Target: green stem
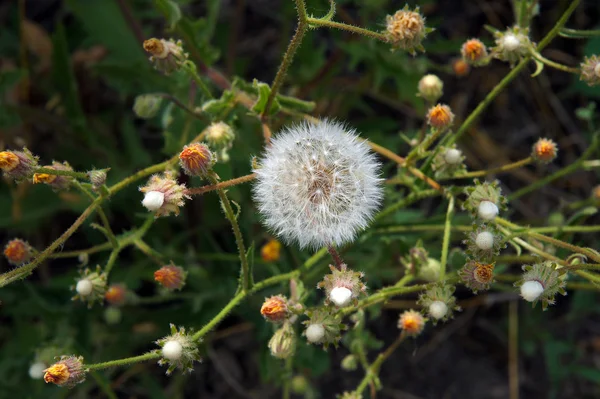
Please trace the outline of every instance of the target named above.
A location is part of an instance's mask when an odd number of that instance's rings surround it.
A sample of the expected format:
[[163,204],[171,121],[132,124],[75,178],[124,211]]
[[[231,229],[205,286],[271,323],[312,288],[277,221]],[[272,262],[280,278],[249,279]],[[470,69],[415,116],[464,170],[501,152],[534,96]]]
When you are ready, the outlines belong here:
[[108,260],[104,270],[107,276],[109,275],[116,261],[121,250],[121,248],[120,247],[116,247],[111,253]]
[[529,164],[533,161],[533,157],[529,157],[522,160],[509,164],[499,167],[486,170],[476,171],[470,172],[463,174],[454,176],[448,179],[455,179],[470,178],[484,176],[492,174],[496,174],[509,171],[515,169],[516,169]]
[[35,173],[44,174],[54,175],[59,176],[66,176],[84,180],[89,180],[89,176],[87,173],[64,170],[60,170],[54,169],[50,167],[40,167],[35,170]]
[[295,33],[290,42],[274,79],[271,85],[271,90],[268,97],[264,110],[262,111],[261,118],[264,118],[269,112],[273,102],[287,73],[287,71],[293,60],[295,54],[302,41],[307,29],[307,15],[304,0],[295,0],[298,14],[298,25]]
[[537,47],[538,53],[549,44],[559,33],[571,15],[579,4],[580,0],[573,0],[570,5],[557,22],[553,28],[539,43]]
[[454,197],[450,195],[447,211],[442,246],[442,251],[440,263],[440,281],[444,281],[448,255],[450,240],[451,224],[452,218],[454,211]]
[[384,34],[362,28],[352,25],[315,18],[309,17],[307,20],[308,24],[313,26],[324,27],[343,30],[353,33],[372,38],[379,40],[383,42],[390,42]]
[[153,259],[156,263],[160,264],[164,264],[164,258],[162,254],[152,248],[145,242],[141,239],[136,239],[133,243],[138,249],[146,255]]
[[567,38],[576,38],[574,39],[582,38],[580,39],[588,38],[596,36],[600,36],[600,30],[581,30],[565,28],[563,27],[559,32],[559,36]]
[[178,158],[177,154],[176,156],[169,160],[146,168],[139,171],[117,183],[109,188],[110,195],[113,195],[120,191],[129,185],[142,178],[150,175],[156,173],[164,171],[167,167],[171,166],[175,163]]
[[187,61],[183,64],[183,68],[194,81],[208,99],[212,99],[214,98],[212,94],[204,82],[197,73],[197,69],[195,65],[192,61]]
[[[226,217],[231,223],[238,249],[241,265],[241,284],[243,291],[248,291],[252,286],[252,278],[250,268],[246,254],[246,251],[242,235],[237,219],[230,202],[225,192],[221,187],[216,190],[221,200]],[[218,181],[215,175],[211,174],[207,177],[213,185],[217,185]]]
[[365,376],[355,391],[356,395],[361,395],[371,381],[376,378],[382,365],[400,345],[406,339],[407,335],[402,332],[397,338],[385,351],[380,354],[377,358],[371,365],[367,371]]
[[115,360],[99,363],[94,364],[84,365],[84,368],[91,370],[99,370],[108,368],[113,367],[123,366],[127,365],[160,358],[161,354],[157,352],[145,353],[147,354],[127,358]]
[[412,150],[408,155],[405,161],[405,165],[410,165],[415,158],[420,154],[424,154],[427,150],[441,135],[447,131],[446,129],[433,129],[431,133],[427,136],[424,141]]
[[544,57],[539,53],[536,51],[532,51],[531,53],[533,57],[534,58],[543,63],[553,68],[566,72],[575,74],[579,74],[579,72],[580,72],[578,68],[570,67],[548,59]]

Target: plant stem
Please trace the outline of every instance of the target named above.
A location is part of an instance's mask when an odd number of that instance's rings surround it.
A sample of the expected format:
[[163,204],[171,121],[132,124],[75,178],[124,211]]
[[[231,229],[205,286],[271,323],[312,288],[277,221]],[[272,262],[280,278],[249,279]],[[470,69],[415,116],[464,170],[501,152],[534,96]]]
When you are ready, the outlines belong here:
[[[117,248],[119,245],[115,236],[112,230],[109,222],[107,217],[100,204],[97,210],[99,216],[103,225],[103,232],[109,241],[113,248]],[[73,181],[72,184],[76,187],[93,201],[97,198],[84,187],[77,181]]]
[[109,275],[116,261],[121,250],[121,249],[122,248],[118,247],[114,249],[113,250],[110,255],[104,270],[107,276]]
[[40,167],[35,170],[35,173],[44,174],[54,175],[59,176],[66,176],[84,180],[89,180],[89,176],[87,173],[64,170],[60,170],[54,169],[50,167]]
[[546,58],[536,51],[532,51],[532,56],[537,60],[553,68],[566,72],[575,74],[579,74],[579,70],[578,68],[570,67],[564,65]]
[[353,33],[372,38],[379,40],[383,42],[390,42],[384,34],[373,31],[363,28],[352,25],[315,18],[309,17],[307,20],[308,24],[313,26],[324,27],[343,30]]
[[442,245],[442,251],[440,263],[440,276],[439,280],[442,281],[444,280],[448,255],[450,240],[451,223],[454,210],[454,197],[449,195],[449,201],[447,210],[445,226]]
[[186,61],[183,66],[183,68],[189,75],[194,81],[208,99],[212,99],[214,98],[212,94],[204,82],[197,73],[197,69],[194,63],[190,61]]
[[138,249],[146,255],[154,260],[156,264],[163,265],[164,263],[164,259],[163,255],[153,249],[145,242],[141,239],[137,239],[133,241],[133,243]]
[[197,195],[206,193],[214,190],[221,189],[252,181],[257,177],[256,172],[251,174],[229,180],[221,182],[211,185],[207,185],[203,187],[193,188],[186,190],[187,195]]
[[292,38],[284,55],[275,77],[271,85],[271,89],[265,107],[262,112],[261,119],[264,119],[269,112],[275,97],[279,90],[287,73],[287,71],[293,60],[295,54],[302,41],[307,29],[307,17],[304,0],[295,0],[296,6],[298,13],[298,23],[295,34]]
[[538,52],[547,46],[559,33],[571,15],[579,4],[580,0],[573,0],[571,4],[563,14],[552,29],[539,43],[537,47]]
[[145,353],[147,354],[127,358],[99,363],[94,364],[84,365],[84,368],[91,370],[99,370],[114,367],[122,366],[160,358],[161,354],[157,352],[153,353]]
[[[233,210],[230,202],[223,188],[216,188],[217,192],[220,198],[226,217],[231,223],[238,249],[242,269],[241,278],[242,279],[241,284],[243,291],[248,291],[252,286],[252,277],[250,274],[250,267],[247,260],[246,251],[243,239],[236,216]],[[213,185],[217,185],[218,182],[214,174],[209,174],[208,179]]]
[[329,245],[328,244],[327,249],[331,256],[337,269],[340,271],[344,262],[339,254],[333,245]]
[[512,163],[504,165],[500,167],[484,170],[470,172],[463,174],[454,176],[448,179],[457,179],[477,177],[484,176],[492,174],[497,174],[502,172],[506,172],[511,170],[516,169],[529,164],[533,161],[533,157],[529,157],[522,160]]
[[355,391],[356,395],[361,395],[364,390],[371,381],[376,378],[382,365],[401,344],[405,340],[407,336],[403,331],[397,338],[383,353],[379,354],[376,360],[372,363],[367,372],[365,376]]
[[600,30],[581,30],[565,28],[564,27],[559,31],[559,35],[562,37],[569,38],[588,38],[596,36],[600,36]]
[[[113,195],[120,191],[129,185],[140,179],[149,175],[163,171],[168,167],[176,162],[172,159],[158,164],[156,164],[141,170],[128,177],[117,183],[109,188],[110,195]],[[175,160],[178,159],[176,155]]]
[[208,121],[209,120],[202,115],[203,114],[198,113],[193,110],[189,108],[173,95],[166,93],[153,93],[150,95],[158,96],[169,100],[179,107],[181,109],[191,116],[192,116],[204,122]]

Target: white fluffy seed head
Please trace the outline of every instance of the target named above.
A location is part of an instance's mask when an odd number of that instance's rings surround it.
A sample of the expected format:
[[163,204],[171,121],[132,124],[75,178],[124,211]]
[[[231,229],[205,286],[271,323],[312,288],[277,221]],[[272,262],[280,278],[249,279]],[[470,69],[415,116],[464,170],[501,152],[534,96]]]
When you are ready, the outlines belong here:
[[461,155],[462,155],[461,151],[460,151],[456,149],[449,149],[445,152],[444,156],[444,160],[449,164],[453,165],[458,164],[461,160]]
[[507,33],[509,34],[504,35],[502,44],[507,51],[514,51],[518,49],[521,45],[519,38],[515,35],[511,33]]
[[255,200],[266,225],[276,234],[289,242],[296,242],[302,247],[318,248],[333,244],[340,246],[353,240],[357,232],[367,227],[382,198],[382,189],[378,162],[367,144],[359,140],[354,131],[340,123],[324,120],[317,124],[304,123],[289,127],[275,136],[256,170],[257,180],[253,188]]
[[349,304],[351,300],[352,296],[352,291],[345,287],[336,287],[331,290],[329,295],[329,299],[338,307],[343,307]]
[[164,193],[157,191],[148,191],[145,195],[142,201],[142,205],[150,211],[157,211],[163,205],[165,196]]
[[93,285],[91,281],[86,279],[82,279],[77,282],[76,286],[76,290],[78,294],[84,297],[89,295],[92,293],[93,289]]
[[490,201],[481,201],[478,207],[478,213],[479,217],[485,220],[491,220],[495,218],[498,214],[499,210],[497,205]]
[[183,347],[178,341],[172,340],[166,342],[163,346],[162,350],[162,354],[166,359],[174,361],[178,360],[181,358],[183,351]]
[[539,281],[531,280],[532,281],[527,281],[522,284],[520,288],[521,295],[526,301],[531,302],[535,301],[543,293],[544,289],[543,285]]
[[44,371],[47,367],[44,363],[40,362],[36,362],[36,363],[31,364],[29,370],[29,376],[33,379],[40,379],[44,376]]
[[448,312],[448,308],[447,304],[442,301],[437,300],[432,302],[429,307],[429,313],[433,318],[437,319],[441,319],[446,316]]
[[485,231],[478,233],[475,239],[475,243],[479,249],[484,250],[488,250],[494,247],[494,236],[491,232]]
[[321,324],[310,324],[307,328],[305,334],[308,341],[312,343],[320,343],[323,339],[325,334],[325,330],[323,325]]

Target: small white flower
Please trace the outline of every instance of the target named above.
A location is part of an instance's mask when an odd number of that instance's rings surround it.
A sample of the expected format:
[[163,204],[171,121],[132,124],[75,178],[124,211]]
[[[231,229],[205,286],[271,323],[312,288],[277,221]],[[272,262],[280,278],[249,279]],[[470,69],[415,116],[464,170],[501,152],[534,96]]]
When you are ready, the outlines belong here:
[[76,285],[76,289],[77,293],[83,297],[87,296],[91,294],[93,290],[93,285],[91,281],[87,279],[83,279],[78,281]]
[[529,281],[525,281],[520,287],[521,295],[527,302],[532,302],[539,298],[542,293],[543,293],[544,289],[543,285],[540,282],[533,280]]
[[502,43],[504,47],[507,51],[514,51],[518,49],[521,45],[521,42],[517,36],[511,33],[507,33],[502,39],[503,41]]
[[345,287],[334,287],[330,293],[329,298],[335,305],[339,307],[343,307],[349,304],[352,297],[352,291]]
[[325,333],[324,325],[320,324],[310,324],[307,328],[305,333],[308,341],[312,343],[320,343],[324,337]]
[[436,319],[440,319],[444,318],[447,314],[448,312],[448,308],[447,304],[442,301],[437,300],[432,302],[429,307],[429,313],[432,317]]
[[476,235],[475,243],[479,249],[486,250],[493,248],[494,244],[494,236],[491,232],[487,231],[483,231]]
[[42,362],[38,362],[31,364],[31,365],[29,369],[29,376],[33,379],[40,379],[43,377],[45,369],[47,368],[47,365]]
[[481,201],[478,207],[478,213],[479,217],[485,220],[491,220],[495,218],[498,214],[499,210],[497,205],[490,201]]
[[458,164],[461,160],[461,156],[462,154],[460,150],[454,149],[449,149],[445,152],[444,157],[445,160],[448,164],[453,165]]
[[167,341],[164,345],[162,349],[162,355],[167,359],[174,361],[178,360],[181,358],[183,351],[183,347],[178,341],[172,340],[171,341]]
[[257,180],[253,188],[255,200],[266,225],[285,240],[298,242],[299,246],[317,248],[334,244],[339,246],[353,240],[357,232],[367,227],[382,198],[382,189],[378,162],[366,143],[359,140],[354,131],[340,123],[324,120],[317,124],[305,123],[289,127],[275,136],[262,159],[259,168],[255,169]]
[[146,193],[143,200],[141,204],[145,207],[150,211],[156,211],[160,209],[164,202],[164,197],[165,197],[164,193],[157,191],[150,191]]

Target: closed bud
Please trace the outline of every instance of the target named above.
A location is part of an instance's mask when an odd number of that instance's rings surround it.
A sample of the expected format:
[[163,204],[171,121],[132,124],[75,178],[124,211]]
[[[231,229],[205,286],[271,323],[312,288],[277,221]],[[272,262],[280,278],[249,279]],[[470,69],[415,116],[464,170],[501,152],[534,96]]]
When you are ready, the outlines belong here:
[[488,53],[486,48],[484,44],[478,39],[471,39],[466,41],[463,45],[461,49],[461,53],[464,61],[471,65],[476,66],[480,66],[485,65],[489,62]]
[[349,354],[342,360],[341,365],[342,369],[348,371],[356,370],[358,366],[358,360],[356,356],[352,354]]
[[44,380],[46,383],[50,383],[71,388],[85,380],[87,371],[83,366],[83,357],[67,356],[62,356],[59,362],[55,363],[46,369],[44,371]]
[[215,162],[214,155],[206,145],[202,143],[193,143],[193,144],[185,146],[179,155],[180,164],[185,173],[191,176],[206,176],[213,166]]
[[406,311],[401,314],[398,323],[398,328],[402,330],[403,333],[409,336],[415,337],[419,335],[423,331],[425,324],[426,320],[420,313],[415,311],[411,309]]
[[558,152],[558,148],[555,142],[549,139],[544,138],[540,138],[533,146],[532,151],[532,157],[538,162],[546,164],[552,162],[557,156]]
[[418,84],[418,95],[427,101],[433,103],[437,101],[443,94],[443,83],[439,77],[432,74],[428,74],[421,78]]
[[438,104],[428,110],[427,117],[427,121],[430,126],[437,129],[445,130],[451,126],[454,120],[454,115],[449,106],[442,104]]
[[160,175],[153,175],[149,180],[146,186],[139,187],[139,191],[145,194],[142,205],[152,212],[155,212],[155,217],[167,216],[173,213],[177,216],[180,212],[179,208],[184,205],[186,198],[190,198],[186,192],[186,188],[184,184],[178,184],[174,177],[173,172],[167,171]]
[[201,361],[198,345],[199,341],[195,340],[192,334],[188,334],[184,327],[177,328],[174,324],[170,324],[171,335],[165,337],[156,341],[156,344],[160,346],[160,351],[154,351],[154,353],[160,354],[161,358],[158,362],[159,366],[168,365],[166,373],[169,376],[177,367],[185,372],[189,372],[193,371],[193,363],[197,361]]
[[235,136],[233,129],[227,123],[221,122],[215,122],[206,128],[206,134],[205,138],[210,148],[215,151],[219,162],[226,162],[228,159],[227,151],[232,147]]
[[23,148],[23,151],[0,151],[0,169],[2,169],[3,173],[6,178],[14,180],[19,183],[23,181],[28,180],[33,176],[35,170],[38,166],[38,157],[33,155],[27,148]]
[[291,389],[293,393],[300,395],[306,393],[309,387],[309,384],[307,380],[304,376],[300,375],[297,375],[292,378],[291,383]]
[[180,40],[176,41],[172,39],[167,40],[152,38],[144,41],[143,46],[144,50],[151,55],[149,59],[156,69],[167,75],[181,68],[181,67],[187,60],[188,54],[184,52]]
[[496,58],[510,63],[509,64],[513,67],[515,63],[519,61],[530,54],[532,46],[532,44],[528,36],[528,29],[515,26],[504,32],[497,32],[494,34],[496,41],[496,45],[492,51],[492,55]]
[[162,97],[156,95],[148,94],[143,95],[136,96],[134,103],[133,110],[136,116],[143,119],[149,119],[155,117],[160,109],[162,101]]
[[386,38],[392,45],[392,49],[399,48],[407,51],[413,55],[417,54],[415,50],[424,51],[424,47],[420,44],[430,30],[425,27],[425,18],[420,14],[418,6],[414,11],[409,10],[407,5],[402,10],[398,10],[394,15],[388,15],[386,19]]
[[4,249],[4,255],[8,262],[13,265],[19,266],[27,262],[32,259],[34,252],[33,248],[25,241],[18,239],[13,239],[7,243]]
[[277,295],[266,298],[261,308],[260,312],[266,320],[277,323],[282,322],[290,316],[290,312],[288,308],[288,302],[286,298],[281,295]]
[[597,55],[593,55],[590,57],[585,57],[584,61],[581,63],[580,68],[581,69],[580,80],[584,81],[587,85],[591,86],[595,86],[600,85],[600,59]]
[[270,340],[268,344],[271,354],[275,357],[280,359],[284,359],[288,358],[294,354],[296,345],[296,336],[293,328],[290,322],[285,322],[283,326],[276,331]]
[[169,264],[162,267],[154,272],[154,279],[162,286],[169,290],[179,290],[185,285],[185,281],[187,276],[187,272],[182,268],[173,264]]

